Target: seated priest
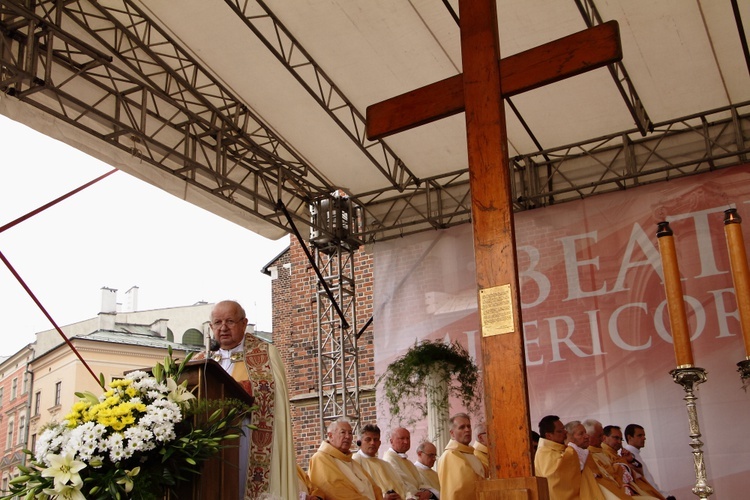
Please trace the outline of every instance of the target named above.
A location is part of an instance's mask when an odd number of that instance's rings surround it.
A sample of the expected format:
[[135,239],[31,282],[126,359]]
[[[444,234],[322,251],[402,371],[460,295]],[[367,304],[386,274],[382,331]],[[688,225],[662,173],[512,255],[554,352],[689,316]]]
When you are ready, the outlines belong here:
[[407,499],[404,484],[393,466],[384,460],[378,459],[378,451],[381,445],[380,436],[380,427],[373,424],[368,424],[363,427],[357,442],[359,446],[359,451],[352,456],[352,459],[358,462],[370,475],[375,482],[385,494],[388,500],[412,500],[411,498]]
[[462,500],[476,497],[477,484],[485,478],[485,469],[481,462],[474,454],[474,450],[470,445],[472,434],[471,421],[469,416],[464,413],[459,413],[450,418],[450,431],[451,438],[438,462],[438,473],[441,491],[441,500]]
[[417,500],[427,500],[433,498],[439,498],[435,494],[429,491],[429,486],[425,483],[415,465],[408,460],[407,453],[410,448],[410,432],[402,426],[392,431],[389,439],[390,447],[384,454],[384,460],[392,466],[399,476],[404,486],[407,498],[413,498]]
[[386,498],[367,471],[357,462],[352,459],[351,448],[353,437],[351,422],[344,416],[329,424],[327,431],[327,438],[321,445],[316,453],[310,458],[309,477],[314,487],[318,488],[330,500],[380,500]]
[[424,483],[435,498],[440,498],[440,486],[438,474],[433,468],[437,458],[437,449],[433,443],[426,441],[417,446],[417,459],[414,463]]
[[536,476],[547,478],[550,500],[578,500],[580,496],[581,475],[578,455],[574,449],[565,445],[567,434],[565,427],[557,415],[546,415],[539,423],[539,429],[540,439],[534,462]]

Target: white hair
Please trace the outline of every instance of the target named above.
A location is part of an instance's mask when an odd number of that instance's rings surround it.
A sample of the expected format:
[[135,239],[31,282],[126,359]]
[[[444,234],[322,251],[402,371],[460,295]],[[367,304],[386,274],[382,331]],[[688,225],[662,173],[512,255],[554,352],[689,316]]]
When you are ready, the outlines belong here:
[[340,423],[346,423],[350,425],[351,427],[351,421],[346,417],[339,417],[339,418],[329,424],[327,428],[327,433],[333,433],[337,427]]
[[582,423],[587,433],[587,434],[592,435],[595,431],[597,425],[598,425],[602,426],[600,422],[594,419],[587,419],[582,422]]

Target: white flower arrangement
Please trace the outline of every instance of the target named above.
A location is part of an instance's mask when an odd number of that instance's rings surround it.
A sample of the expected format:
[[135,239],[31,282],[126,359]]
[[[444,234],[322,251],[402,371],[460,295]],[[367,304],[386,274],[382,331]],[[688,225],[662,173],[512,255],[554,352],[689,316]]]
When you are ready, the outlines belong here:
[[190,354],[182,364],[174,363],[171,350],[164,363],[157,364],[150,375],[143,371],[130,372],[124,379],[113,380],[100,396],[89,393],[75,393],[79,398],[63,422],[49,426],[41,435],[34,452],[26,451],[32,458],[30,467],[19,467],[24,474],[11,481],[11,494],[3,498],[50,499],[158,499],[168,489],[198,473],[202,462],[216,454],[222,446],[221,441],[240,437],[240,420],[251,409],[235,401],[198,402],[185,385],[176,383]]

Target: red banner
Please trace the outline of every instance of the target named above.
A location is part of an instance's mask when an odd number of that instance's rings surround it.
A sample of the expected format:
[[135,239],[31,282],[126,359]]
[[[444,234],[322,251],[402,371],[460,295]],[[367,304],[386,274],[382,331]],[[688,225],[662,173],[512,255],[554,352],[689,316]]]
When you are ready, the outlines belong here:
[[[647,442],[641,453],[661,489],[687,499],[695,482],[684,393],[667,372],[676,367],[656,234],[657,223],[666,219],[673,229],[695,365],[708,370],[708,381],[696,392],[709,481],[719,498],[743,498],[750,466],[750,437],[737,427],[745,420],[750,396],[743,391],[736,365],[745,355],[723,224],[725,209],[734,208],[750,223],[750,165],[660,183],[516,214],[516,230],[532,429],[545,414],[558,414],[564,421],[591,418],[623,427],[636,422],[646,429]],[[471,227],[466,226],[375,244],[375,353],[377,374],[419,339],[459,340],[474,357],[481,347],[474,275]],[[379,420],[386,430],[394,425],[381,404]],[[413,442],[417,443],[426,430],[418,425]]]

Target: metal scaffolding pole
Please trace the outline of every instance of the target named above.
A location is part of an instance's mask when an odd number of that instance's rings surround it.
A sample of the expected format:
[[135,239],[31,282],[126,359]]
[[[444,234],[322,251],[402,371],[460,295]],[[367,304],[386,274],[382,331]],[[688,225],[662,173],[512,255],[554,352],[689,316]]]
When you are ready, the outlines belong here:
[[[318,359],[319,401],[322,435],[324,436],[328,423],[345,416],[351,420],[353,428],[357,429],[360,416],[359,386],[356,301],[354,267],[354,250],[345,248],[338,243],[323,249],[316,249],[316,263],[322,273],[330,291],[333,292],[331,297],[319,282],[317,290],[317,332],[319,355]],[[348,325],[344,323],[335,311],[334,302],[339,304]]]
[[318,276],[316,299],[316,324],[318,347],[318,387],[321,434],[324,438],[329,423],[341,417],[348,417],[355,431],[359,428],[360,411],[358,363],[359,359],[356,302],[355,255],[359,242],[352,237],[361,224],[360,218],[361,210],[348,198],[333,192],[331,196],[319,199],[310,205],[311,227],[322,228],[311,230],[310,241],[315,256],[313,264]]

